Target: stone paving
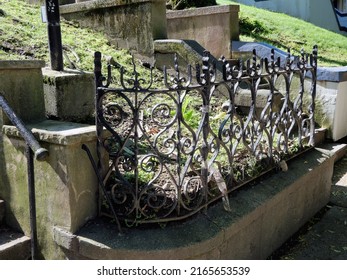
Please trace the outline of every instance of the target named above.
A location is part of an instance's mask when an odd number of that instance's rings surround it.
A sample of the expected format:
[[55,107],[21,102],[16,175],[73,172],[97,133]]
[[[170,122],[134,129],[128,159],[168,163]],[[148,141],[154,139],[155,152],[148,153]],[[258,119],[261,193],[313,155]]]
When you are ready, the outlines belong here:
[[344,155],[340,160],[335,163],[330,202],[327,206],[323,209],[314,217],[294,236],[269,258],[272,259],[283,259],[306,260],[347,260],[347,172],[347,155]]

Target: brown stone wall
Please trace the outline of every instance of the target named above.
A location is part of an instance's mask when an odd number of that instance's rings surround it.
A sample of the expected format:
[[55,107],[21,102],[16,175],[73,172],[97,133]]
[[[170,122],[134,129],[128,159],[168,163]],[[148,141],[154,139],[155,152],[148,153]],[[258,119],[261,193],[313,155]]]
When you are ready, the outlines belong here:
[[167,11],[167,30],[169,39],[187,39],[196,41],[209,51],[218,59],[222,54],[229,59],[231,56],[231,40],[239,40],[239,26],[238,21],[239,5],[227,5],[223,6],[215,6],[177,11]]
[[116,47],[129,49],[138,51],[139,53],[149,55],[153,53],[153,39],[166,39],[166,31],[165,0],[131,0],[127,1],[121,0],[106,0],[100,1],[89,1],[68,5],[62,6],[60,10],[61,16],[68,20],[73,20],[78,22],[83,27],[88,27],[106,34],[110,40]]

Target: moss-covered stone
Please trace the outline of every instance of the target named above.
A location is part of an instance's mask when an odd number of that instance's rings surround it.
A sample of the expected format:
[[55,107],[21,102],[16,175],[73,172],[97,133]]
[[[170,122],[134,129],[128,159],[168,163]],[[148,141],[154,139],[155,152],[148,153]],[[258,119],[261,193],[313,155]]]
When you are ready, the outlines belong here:
[[[52,238],[53,226],[57,225],[72,232],[76,231],[97,213],[97,183],[95,174],[85,152],[81,149],[81,145],[86,143],[95,158],[96,139],[95,127],[85,125],[52,121],[45,121],[29,126],[40,141],[41,145],[50,152],[47,161],[35,162],[36,203],[37,221],[37,229],[41,258],[52,259],[63,259],[64,255]],[[28,236],[30,235],[28,190],[27,185],[27,163],[24,151],[25,143],[14,126],[4,126],[0,144],[0,181],[1,185],[0,196],[7,202],[6,223],[12,227],[22,231]]]

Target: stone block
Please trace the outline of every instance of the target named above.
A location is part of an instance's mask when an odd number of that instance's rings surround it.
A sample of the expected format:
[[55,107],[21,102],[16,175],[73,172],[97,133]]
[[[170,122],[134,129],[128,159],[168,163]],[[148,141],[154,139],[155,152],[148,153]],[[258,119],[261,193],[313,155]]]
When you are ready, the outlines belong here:
[[[24,60],[12,60],[8,61],[0,61],[0,92],[5,98],[18,117],[24,122],[29,122],[41,120],[45,118],[44,100],[43,96],[42,73],[41,68],[45,65],[44,61]],[[3,124],[10,124],[9,119],[2,113]]]
[[88,73],[75,70],[55,71],[48,68],[43,69],[44,92],[46,113],[48,117],[52,117],[59,120],[79,122],[87,121],[92,119],[95,109],[94,97],[95,95],[95,82],[93,73]]
[[141,54],[149,55],[153,55],[153,40],[158,39],[163,39],[167,38],[166,23],[166,11],[165,0],[96,0],[92,1],[85,1],[69,5],[64,5],[60,7],[61,16],[66,19],[76,21],[83,27],[87,27],[106,34],[111,42],[118,47],[135,50]]
[[[252,95],[250,90],[241,90],[243,89],[239,90],[235,96],[235,103],[236,107],[246,114],[248,114],[250,106],[252,103]],[[268,98],[270,94],[270,90],[266,89],[258,89],[256,93],[256,100],[255,107],[257,115],[260,116],[263,110],[266,106],[268,101]],[[273,112],[280,112],[281,108],[283,104],[283,95],[279,92],[278,91],[273,93],[272,100],[272,108]]]
[[30,258],[31,252],[31,245],[30,238],[26,236],[20,235],[18,238],[17,236],[14,240],[14,236],[18,235],[17,233],[9,232],[8,231],[7,236],[2,236],[0,244],[0,260],[27,260]]
[[[175,60],[176,55],[179,67],[179,71],[185,75],[189,74],[188,73],[188,65],[192,66],[193,72],[193,80],[194,78],[194,71],[196,64],[201,64],[204,54],[205,48],[197,42],[193,40],[187,40],[170,39],[166,40],[158,40],[154,41],[155,62],[155,66],[160,69],[164,69],[164,65],[170,74],[176,75],[169,72],[176,68],[174,64]],[[218,72],[221,72],[222,68],[222,64],[215,57],[211,55],[210,58],[211,63],[216,63]]]
[[[40,243],[39,251],[45,259],[62,259],[64,255],[53,240],[53,226],[58,226],[71,232],[75,232],[90,219],[97,215],[97,196],[98,184],[94,171],[87,155],[81,147],[83,143],[89,147],[94,158],[96,158],[96,137],[95,126],[84,125],[75,123],[48,120],[28,125],[31,130],[42,146],[49,151],[49,157],[44,161],[35,161],[34,165],[36,192],[37,230]],[[12,228],[22,231],[28,236],[30,235],[28,195],[27,186],[27,164],[25,154],[25,143],[14,126],[4,125],[3,130],[3,136],[0,142],[0,179],[1,184],[0,195],[7,203],[6,222]]]
[[222,56],[229,58],[231,57],[231,41],[239,39],[239,26],[238,21],[239,5],[225,5],[223,6],[214,6],[176,11],[168,11],[166,15],[167,17],[167,31],[169,39],[188,39],[197,41],[206,49],[211,52],[214,56],[218,58]]
[[327,136],[335,141],[347,136],[347,128],[346,123],[347,113],[346,109],[347,103],[347,67],[319,67],[317,73],[317,95],[316,99],[317,117],[316,119],[320,126],[328,129],[328,134]]

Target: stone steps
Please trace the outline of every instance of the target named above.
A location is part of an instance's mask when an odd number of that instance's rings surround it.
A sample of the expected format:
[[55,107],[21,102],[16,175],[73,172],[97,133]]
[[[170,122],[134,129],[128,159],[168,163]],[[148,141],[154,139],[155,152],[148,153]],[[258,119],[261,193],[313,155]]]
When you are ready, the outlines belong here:
[[26,260],[30,258],[31,254],[31,249],[30,238],[24,235],[9,228],[5,224],[5,201],[0,199],[0,260]]
[[16,232],[4,226],[0,226],[0,260],[26,260],[30,258],[31,254],[31,249],[30,238],[26,236],[21,233]]

